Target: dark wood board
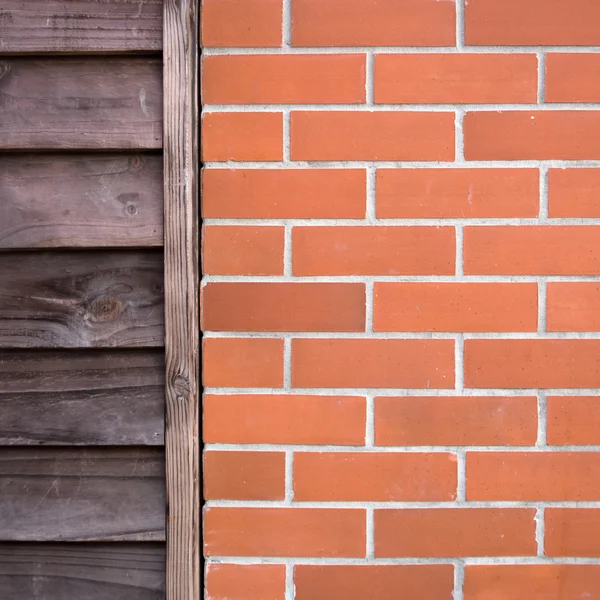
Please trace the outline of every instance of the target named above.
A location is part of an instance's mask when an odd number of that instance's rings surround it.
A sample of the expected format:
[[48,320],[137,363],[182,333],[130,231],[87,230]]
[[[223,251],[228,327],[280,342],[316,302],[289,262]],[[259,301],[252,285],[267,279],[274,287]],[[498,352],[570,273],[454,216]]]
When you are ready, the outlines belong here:
[[67,247],[129,247],[162,246],[163,222],[162,156],[155,154],[127,154],[75,155],[75,154],[4,155],[0,161],[0,249]]

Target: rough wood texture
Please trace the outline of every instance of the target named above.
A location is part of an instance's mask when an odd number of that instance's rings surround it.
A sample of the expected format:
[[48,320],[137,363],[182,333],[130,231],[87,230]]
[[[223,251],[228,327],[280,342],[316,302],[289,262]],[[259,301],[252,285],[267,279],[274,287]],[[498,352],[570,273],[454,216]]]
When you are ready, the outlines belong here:
[[162,246],[163,195],[162,182],[162,157],[154,154],[114,155],[22,155],[4,156],[0,162],[0,249],[46,247],[93,247]]
[[73,57],[48,59],[8,58],[0,61],[0,149],[159,149],[162,144],[162,123],[161,60],[153,58],[77,58]]
[[165,515],[164,472],[164,457],[161,449],[123,449],[115,448],[76,450],[62,448],[28,449],[4,448],[0,454],[0,541],[7,541],[163,540]]
[[165,557],[164,545],[155,543],[83,544],[0,544],[0,598],[11,600],[163,600],[165,585],[164,561]]
[[22,252],[0,253],[0,348],[149,347],[163,345],[163,268],[161,251],[147,251]]
[[164,441],[164,354],[160,351],[93,351],[0,351],[0,445],[162,445]]
[[198,158],[197,138],[198,114],[197,78],[198,70],[198,2],[194,0],[164,0],[164,102],[165,284],[166,420],[166,459],[168,520],[167,539],[167,600],[195,600],[200,597],[199,555],[200,541],[199,496],[199,402],[198,235],[197,192]]
[[0,11],[0,52],[9,53],[76,52],[100,52],[159,51],[162,44],[162,0],[27,0],[2,0]]

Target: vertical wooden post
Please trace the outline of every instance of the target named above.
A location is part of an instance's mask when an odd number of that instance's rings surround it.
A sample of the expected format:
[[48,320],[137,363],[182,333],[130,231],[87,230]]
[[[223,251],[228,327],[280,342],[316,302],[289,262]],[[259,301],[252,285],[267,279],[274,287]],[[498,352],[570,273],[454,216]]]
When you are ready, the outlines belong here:
[[199,415],[198,218],[198,143],[197,139],[198,111],[198,0],[164,0],[163,68],[164,106],[164,217],[165,287],[166,421],[167,554],[166,575],[166,600],[200,600],[199,421]]

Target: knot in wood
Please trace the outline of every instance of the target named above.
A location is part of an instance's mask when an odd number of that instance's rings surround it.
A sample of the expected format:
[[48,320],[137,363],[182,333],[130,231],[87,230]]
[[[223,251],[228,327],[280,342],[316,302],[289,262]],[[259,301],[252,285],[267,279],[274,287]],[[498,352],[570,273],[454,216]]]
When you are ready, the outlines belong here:
[[88,310],[88,315],[90,319],[96,322],[106,322],[114,320],[120,316],[124,309],[123,303],[118,298],[108,297],[102,297],[92,301]]
[[190,391],[190,383],[189,378],[183,375],[177,375],[174,379],[173,384],[174,390],[179,399],[180,396],[187,397]]
[[137,155],[130,157],[129,163],[130,169],[135,171],[141,169],[143,165],[143,162],[141,157]]

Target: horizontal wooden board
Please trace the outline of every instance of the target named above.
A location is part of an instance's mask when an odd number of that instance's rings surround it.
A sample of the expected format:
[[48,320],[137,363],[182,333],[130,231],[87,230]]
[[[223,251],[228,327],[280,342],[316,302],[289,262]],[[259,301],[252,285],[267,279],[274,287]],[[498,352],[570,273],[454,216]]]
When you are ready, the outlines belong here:
[[131,541],[164,540],[165,526],[165,476],[164,453],[161,448],[112,448],[80,449],[55,448],[33,449],[4,448],[0,454],[0,541],[70,541],[127,540]]
[[159,149],[162,145],[162,61],[156,58],[142,57],[128,58],[107,56],[35,59],[31,58],[6,58],[0,61],[0,149]]
[[161,246],[163,235],[163,205],[162,158],[159,154],[63,155],[4,155],[0,161],[0,249],[47,247],[96,247]]
[[0,348],[156,347],[164,345],[163,272],[162,252],[153,250],[135,251],[109,251],[51,252],[0,252]]
[[162,46],[162,0],[56,0],[2,0],[0,15],[0,52],[7,53],[76,52],[100,52],[159,51]]
[[165,592],[165,550],[163,544],[155,543],[141,544],[137,543],[73,544],[0,544],[0,598],[14,600],[163,600]]
[[164,354],[158,350],[95,351],[43,351],[0,351],[0,445],[162,445],[164,441]]

